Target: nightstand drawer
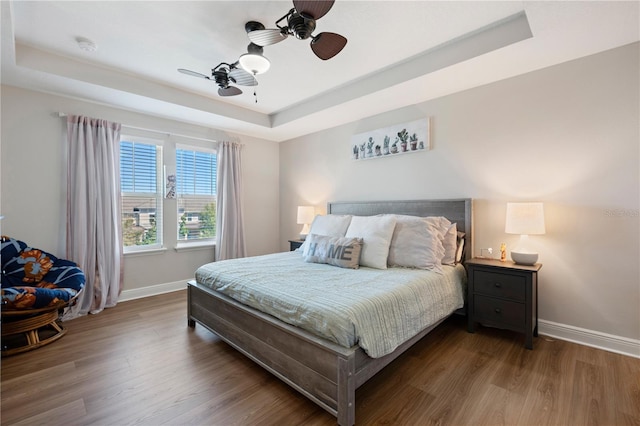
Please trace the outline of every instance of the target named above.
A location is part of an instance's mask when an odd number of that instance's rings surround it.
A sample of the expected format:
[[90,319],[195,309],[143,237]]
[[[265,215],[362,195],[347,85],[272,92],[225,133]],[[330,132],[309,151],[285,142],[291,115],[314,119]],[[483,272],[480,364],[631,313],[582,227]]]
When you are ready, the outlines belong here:
[[487,321],[493,324],[498,324],[502,323],[509,326],[509,328],[520,327],[524,329],[525,323],[525,310],[522,303],[508,301],[484,296],[474,295],[475,315],[477,322]]
[[526,297],[526,279],[524,276],[508,274],[503,272],[499,273],[490,272],[476,269],[473,273],[474,287],[474,292],[498,297],[520,301],[524,301]]
[[293,251],[301,247],[304,241],[302,240],[288,240],[290,244],[290,251]]

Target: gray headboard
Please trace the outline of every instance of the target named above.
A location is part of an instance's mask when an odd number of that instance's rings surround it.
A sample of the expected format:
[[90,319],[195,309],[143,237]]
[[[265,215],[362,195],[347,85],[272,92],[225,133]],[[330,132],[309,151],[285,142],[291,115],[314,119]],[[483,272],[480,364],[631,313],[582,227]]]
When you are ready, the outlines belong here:
[[446,199],[444,200],[422,200],[400,201],[373,201],[351,202],[328,202],[327,207],[327,214],[346,214],[362,216],[370,216],[380,214],[400,214],[424,217],[429,216],[443,216],[457,224],[457,229],[465,233],[465,260],[473,258],[473,220],[472,199]]

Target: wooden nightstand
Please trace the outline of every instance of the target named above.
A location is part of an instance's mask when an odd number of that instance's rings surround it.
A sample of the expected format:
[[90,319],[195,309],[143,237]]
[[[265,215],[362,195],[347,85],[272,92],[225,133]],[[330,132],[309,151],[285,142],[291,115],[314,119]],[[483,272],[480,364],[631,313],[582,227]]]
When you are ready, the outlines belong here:
[[473,258],[465,263],[468,273],[468,331],[474,333],[478,322],[487,326],[513,330],[525,334],[525,347],[533,350],[533,337],[538,336],[537,279],[538,272],[543,265],[537,264],[532,266],[520,265],[510,261],[502,262],[498,260]]
[[288,240],[290,245],[290,251],[293,251],[300,247],[303,243],[305,241],[301,240]]

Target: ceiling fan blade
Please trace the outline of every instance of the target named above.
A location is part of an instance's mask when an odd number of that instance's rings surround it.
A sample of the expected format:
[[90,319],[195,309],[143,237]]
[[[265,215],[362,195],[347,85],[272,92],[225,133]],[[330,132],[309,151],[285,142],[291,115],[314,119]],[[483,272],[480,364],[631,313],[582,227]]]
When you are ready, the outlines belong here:
[[323,60],[327,60],[338,54],[345,46],[347,42],[346,38],[338,34],[329,32],[323,32],[314,37],[311,42],[311,48],[318,57]]
[[250,73],[243,69],[238,68],[234,68],[229,71],[228,76],[235,81],[236,84],[244,86],[254,86],[258,85],[256,78]]
[[201,78],[210,79],[210,77],[206,75],[200,73],[185,69],[178,69],[179,72],[192,76]]
[[330,10],[333,5],[335,0],[293,0],[294,6],[298,13],[304,14],[312,17],[313,19],[318,20],[323,16]]
[[266,46],[274,44],[282,41],[287,38],[287,34],[282,32],[282,30],[278,28],[274,29],[257,30],[248,32],[248,37],[251,42],[259,46]]
[[242,94],[242,90],[234,86],[230,86],[226,88],[220,87],[218,90],[218,94],[221,96],[232,96]]

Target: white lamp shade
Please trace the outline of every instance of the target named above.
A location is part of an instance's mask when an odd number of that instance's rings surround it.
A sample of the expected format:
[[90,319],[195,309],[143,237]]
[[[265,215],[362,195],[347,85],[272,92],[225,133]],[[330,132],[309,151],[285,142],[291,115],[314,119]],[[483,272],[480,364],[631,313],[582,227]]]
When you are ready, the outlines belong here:
[[297,211],[297,223],[304,225],[300,232],[299,237],[301,240],[305,240],[310,231],[309,224],[314,220],[315,214],[315,208],[312,206],[298,206]]
[[259,54],[253,53],[248,53],[240,56],[239,61],[241,67],[247,71],[253,74],[260,74],[265,72],[269,70],[270,66],[270,61],[265,57]]
[[315,208],[312,206],[298,206],[297,211],[297,224],[311,224],[315,216]]
[[537,202],[531,203],[507,203],[505,232],[511,234],[539,235],[545,233],[545,223],[544,218],[543,203]]

